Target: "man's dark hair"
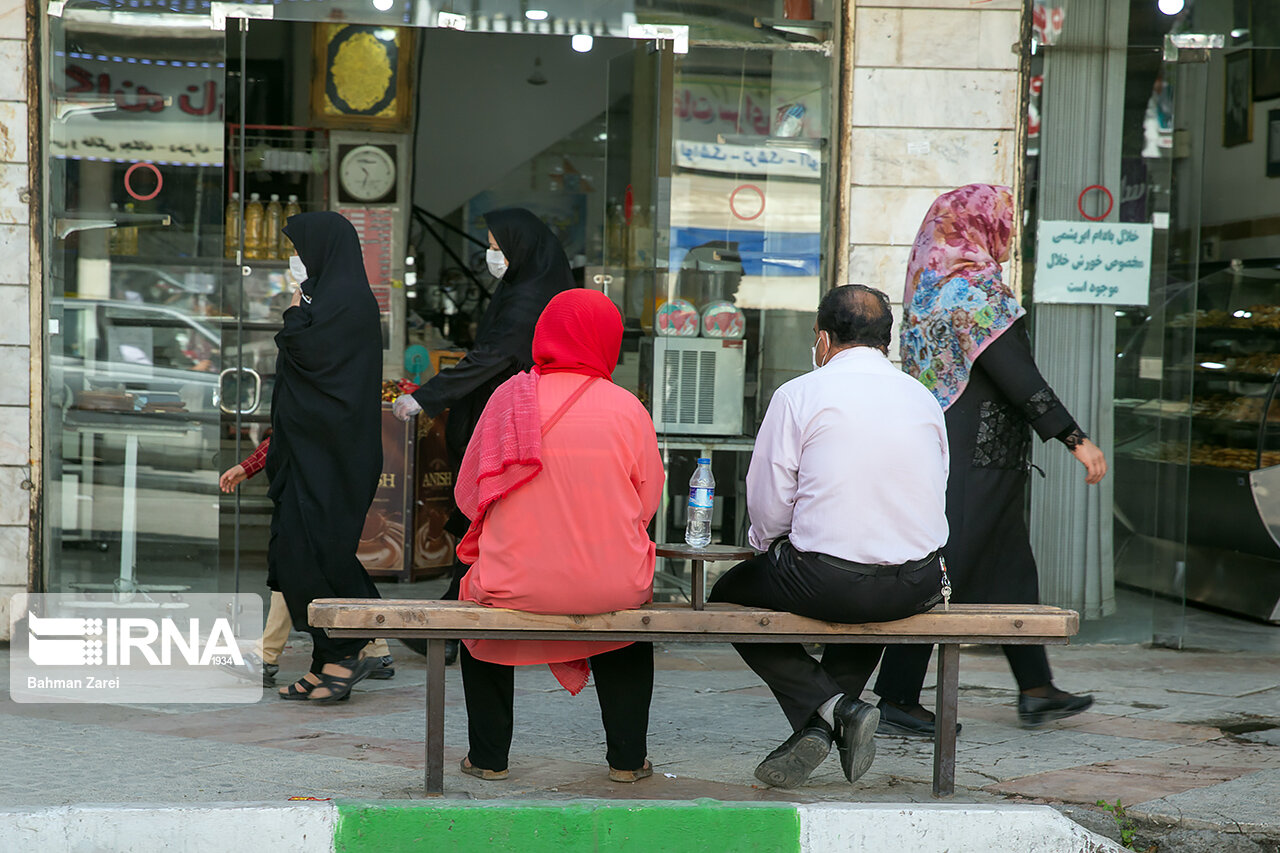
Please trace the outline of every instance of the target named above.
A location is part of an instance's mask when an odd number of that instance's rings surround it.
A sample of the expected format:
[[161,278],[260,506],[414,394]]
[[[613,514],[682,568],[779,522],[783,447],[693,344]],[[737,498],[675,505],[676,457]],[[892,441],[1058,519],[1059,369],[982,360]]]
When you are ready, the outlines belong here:
[[858,283],[834,288],[824,295],[818,308],[817,321],[818,330],[828,332],[835,346],[865,346],[886,349],[890,343],[893,319],[890,302],[886,294],[876,289]]

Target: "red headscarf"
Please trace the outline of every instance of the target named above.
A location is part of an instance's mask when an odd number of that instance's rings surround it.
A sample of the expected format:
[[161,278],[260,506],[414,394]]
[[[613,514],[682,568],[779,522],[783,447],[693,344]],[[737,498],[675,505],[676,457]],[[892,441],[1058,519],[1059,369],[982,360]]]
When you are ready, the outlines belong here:
[[532,351],[537,373],[567,372],[610,379],[619,359],[623,330],[621,316],[612,301],[598,290],[572,289],[561,292],[551,299],[542,313],[535,328]]

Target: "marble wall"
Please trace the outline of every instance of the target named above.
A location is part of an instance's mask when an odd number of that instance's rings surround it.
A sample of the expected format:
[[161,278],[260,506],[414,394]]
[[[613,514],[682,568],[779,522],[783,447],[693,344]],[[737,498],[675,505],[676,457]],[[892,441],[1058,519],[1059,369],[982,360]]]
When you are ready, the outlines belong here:
[[29,305],[30,237],[28,200],[27,49],[26,3],[21,0],[0,0],[0,641],[9,637],[8,601],[11,594],[26,588],[28,579],[31,457],[30,434],[30,347],[31,341]]
[[900,316],[908,249],[931,202],[942,192],[970,182],[1014,184],[1019,103],[1017,46],[1020,34],[1022,3],[1016,0],[856,0],[854,64],[852,138],[849,281],[882,288],[895,303],[895,318]]

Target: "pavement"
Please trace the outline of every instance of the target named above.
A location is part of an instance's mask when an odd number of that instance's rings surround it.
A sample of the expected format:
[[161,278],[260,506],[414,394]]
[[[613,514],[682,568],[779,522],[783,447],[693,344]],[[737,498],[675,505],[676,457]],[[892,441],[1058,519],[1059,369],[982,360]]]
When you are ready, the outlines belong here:
[[[1196,648],[1181,650],[1101,642],[1107,631],[1083,631],[1086,642],[1049,650],[1059,687],[1096,696],[1091,711],[1033,732],[1018,728],[1012,679],[1000,651],[966,647],[961,653],[957,792],[947,805],[1047,804],[1091,831],[1130,843],[1140,850],[1277,851],[1280,847],[1280,628],[1188,610],[1186,636]],[[291,797],[341,798],[366,802],[422,798],[425,661],[392,640],[398,674],[387,682],[363,681],[351,701],[330,707],[278,701],[270,690],[258,704],[137,706],[17,704],[7,698],[8,646],[0,646],[4,674],[0,707],[0,809],[114,803],[140,804],[281,803]],[[648,743],[656,775],[631,786],[608,781],[599,715],[592,686],[575,698],[560,688],[545,666],[521,668],[516,677],[516,719],[510,780],[490,783],[457,772],[466,744],[466,719],[458,667],[447,670],[446,787],[450,799],[481,801],[642,800],[812,804],[931,804],[932,743],[879,736],[876,764],[852,787],[842,777],[835,751],[802,788],[787,791],[762,787],[752,776],[756,763],[788,734],[785,719],[767,690],[727,645],[659,645]],[[281,675],[301,675],[309,660],[309,641],[295,634],[281,661]],[[384,594],[400,598],[435,598],[438,582],[383,586]],[[1100,809],[1098,801],[1121,805],[1122,816]]]

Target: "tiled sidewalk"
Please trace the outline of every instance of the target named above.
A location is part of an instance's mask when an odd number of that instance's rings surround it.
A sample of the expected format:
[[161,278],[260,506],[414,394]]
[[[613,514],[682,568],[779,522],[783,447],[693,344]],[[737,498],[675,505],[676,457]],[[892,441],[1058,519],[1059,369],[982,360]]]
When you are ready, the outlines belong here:
[[[1184,827],[1280,837],[1280,653],[1264,651],[1180,652],[1136,646],[1090,645],[1051,649],[1057,683],[1066,690],[1094,693],[1098,702],[1090,712],[1031,733],[1017,727],[1012,679],[999,651],[963,651],[956,802],[1036,801],[1059,805],[1122,801],[1131,815]],[[364,682],[348,704],[317,707],[277,700],[268,693],[258,705],[137,707],[26,705],[0,700],[0,803],[9,806],[96,802],[213,802],[284,799],[290,796],[400,798],[419,795],[422,782],[425,672],[422,659],[393,641],[398,673],[390,682]],[[757,762],[787,734],[785,721],[767,690],[727,646],[677,645],[659,649],[649,748],[658,773],[635,786],[608,782],[605,774],[603,735],[592,688],[570,698],[543,667],[524,668],[518,675],[511,779],[487,783],[456,772],[467,741],[460,677],[456,666],[447,673],[446,786],[450,792],[475,798],[603,798],[898,802],[931,803],[932,744],[924,741],[880,737],[876,764],[852,788],[844,781],[834,753],[801,790],[762,789],[751,774]],[[282,674],[299,674],[305,669],[307,641],[297,635],[283,660]]]

